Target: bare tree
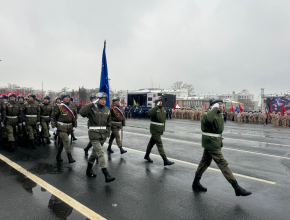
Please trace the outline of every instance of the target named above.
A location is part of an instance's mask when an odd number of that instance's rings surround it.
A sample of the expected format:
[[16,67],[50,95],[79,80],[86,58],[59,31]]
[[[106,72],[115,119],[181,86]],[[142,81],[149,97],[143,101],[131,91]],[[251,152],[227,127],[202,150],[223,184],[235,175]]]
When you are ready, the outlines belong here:
[[188,84],[184,83],[181,81],[177,81],[171,85],[171,89],[176,90],[183,89],[187,89],[188,91],[188,95],[191,96],[189,95],[194,95],[194,88],[192,84]]

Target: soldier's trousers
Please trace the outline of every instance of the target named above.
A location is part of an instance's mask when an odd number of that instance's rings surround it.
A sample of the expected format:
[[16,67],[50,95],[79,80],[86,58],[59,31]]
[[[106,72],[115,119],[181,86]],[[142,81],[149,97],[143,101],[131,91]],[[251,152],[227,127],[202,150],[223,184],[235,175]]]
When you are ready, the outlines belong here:
[[41,122],[41,132],[44,138],[45,138],[49,137],[49,122]]
[[236,180],[233,174],[229,168],[228,165],[228,163],[224,157],[221,151],[212,151],[205,149],[203,155],[196,172],[195,175],[197,177],[202,177],[202,175],[210,165],[212,160],[214,160],[225,177],[229,183],[232,183],[236,181]]
[[[63,147],[64,148],[66,153],[69,154],[67,153],[71,153],[71,144],[69,142],[69,133],[65,132],[58,132],[57,134],[60,139],[61,137],[61,139],[63,146],[62,144],[61,148]],[[62,151],[62,149],[60,149],[58,150]]]
[[15,141],[14,135],[17,135],[15,134],[16,132],[16,127],[14,126],[8,125],[4,126],[6,127],[7,137],[9,142],[11,142]]
[[109,141],[109,145],[111,146],[113,142],[114,139],[116,139],[116,142],[118,147],[122,147],[122,142],[120,136],[119,129],[117,130],[112,130],[111,133]]
[[29,139],[30,140],[34,140],[34,132],[35,126],[30,125],[26,125],[26,129],[28,133]]
[[158,148],[159,154],[162,155],[160,156],[165,155],[165,150],[164,152],[163,144],[161,138],[161,136],[159,135],[152,135],[149,142],[147,146],[147,150],[145,151],[150,152],[151,152],[152,149],[155,144],[157,145],[157,150]]
[[89,158],[89,163],[94,164],[96,159],[97,158],[98,158],[99,164],[101,168],[107,168],[107,166],[106,162],[104,158],[104,153],[102,145],[107,140],[105,139],[100,139],[102,140],[95,141],[91,141],[93,148],[92,152]]

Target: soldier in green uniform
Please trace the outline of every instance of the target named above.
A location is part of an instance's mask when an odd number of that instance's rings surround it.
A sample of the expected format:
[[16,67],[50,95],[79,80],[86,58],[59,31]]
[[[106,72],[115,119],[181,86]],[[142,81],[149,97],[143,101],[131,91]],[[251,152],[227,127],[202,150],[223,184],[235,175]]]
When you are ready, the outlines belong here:
[[116,139],[117,146],[119,147],[121,155],[127,152],[127,151],[122,148],[122,141],[120,137],[120,131],[125,125],[124,109],[120,106],[120,98],[118,97],[113,97],[112,102],[113,100],[113,105],[112,105],[110,110],[111,112],[111,118],[112,122],[111,133],[109,141],[109,143],[107,151],[111,153],[114,153],[114,151],[112,151],[111,147],[114,139]]
[[[7,134],[4,123],[1,119],[1,131],[0,129],[1,133],[2,141],[2,145],[5,146],[8,144]],[[7,104],[8,98],[8,96],[6,95],[1,95],[0,100],[1,98],[1,105],[2,109],[0,113],[2,114],[3,106],[5,104]],[[1,118],[3,118],[2,116]]]
[[[71,96],[70,100],[70,104],[75,106],[76,107],[73,107],[77,109],[76,105],[73,103],[73,99]],[[73,131],[72,136],[72,140],[75,141],[78,139],[76,138]],[[75,116],[77,121],[77,114]]]
[[200,180],[203,174],[210,165],[212,160],[214,160],[227,180],[233,187],[237,196],[247,196],[253,193],[247,191],[238,185],[236,179],[231,171],[228,166],[227,162],[223,156],[221,149],[223,145],[222,140],[222,133],[224,129],[224,123],[221,112],[223,100],[219,96],[214,98],[210,100],[211,109],[202,117],[201,125],[202,135],[202,146],[204,150],[203,156],[196,171],[194,180],[192,186],[195,191],[207,191],[207,189],[200,184]]
[[29,99],[27,103],[26,103],[22,106],[23,110],[24,117],[23,120],[23,125],[25,125],[28,133],[29,140],[29,144],[31,148],[36,149],[34,141],[35,140],[35,136],[34,133],[36,129],[36,125],[39,125],[40,123],[40,108],[38,104],[36,103],[35,102],[36,96],[33,94],[29,94],[28,99]]
[[14,151],[15,149],[15,143],[16,129],[17,125],[21,122],[22,118],[22,114],[21,112],[22,110],[20,105],[16,100],[17,97],[15,93],[10,93],[8,97],[9,101],[5,104],[1,107],[3,107],[2,112],[2,122],[4,123],[7,134],[9,150]]
[[161,136],[165,130],[166,112],[164,108],[162,106],[162,97],[158,96],[160,97],[156,97],[153,101],[157,105],[148,111],[148,117],[149,115],[151,121],[150,128],[151,137],[149,143],[148,142],[146,153],[144,157],[147,161],[152,163],[153,162],[149,156],[152,149],[155,144],[156,144],[159,152],[164,162],[164,166],[171,165],[175,163],[170,161],[169,161],[166,156],[161,138]]
[[[57,106],[58,105],[61,103],[61,98],[60,97],[56,97],[55,100],[54,104],[53,102],[53,107]],[[54,140],[57,140],[57,136],[55,132],[53,132],[54,138]]]
[[110,109],[105,106],[106,102],[108,98],[107,94],[102,92],[90,98],[95,100],[93,102],[81,108],[80,113],[82,117],[88,117],[88,126],[89,128],[88,133],[90,141],[93,146],[93,150],[89,158],[88,164],[86,172],[86,175],[90,177],[96,177],[97,175],[93,172],[92,168],[95,161],[98,156],[100,166],[105,177],[105,183],[110,182],[115,180],[115,178],[110,176],[107,170],[107,165],[104,156],[104,151],[101,145],[106,141],[107,137],[109,137],[111,129],[111,120]]
[[47,142],[47,144],[50,144],[51,142],[49,138],[49,124],[51,120],[51,117],[53,108],[51,104],[50,103],[50,97],[48,96],[44,96],[44,100],[43,103],[40,104],[40,117],[41,133],[40,137],[42,138],[42,142],[44,145],[44,141],[43,139],[45,138]]
[[[19,146],[23,146],[25,143],[25,125],[24,127],[22,122],[19,122],[17,128],[18,126],[18,138]],[[20,95],[19,95],[17,99],[18,99],[18,103],[20,104],[22,110],[24,103],[24,97]]]
[[76,106],[70,104],[70,100],[71,96],[68,92],[63,92],[61,95],[62,103],[59,103],[61,104],[55,106],[52,113],[51,124],[53,129],[55,133],[57,132],[58,137],[61,139],[60,144],[56,158],[59,162],[63,161],[61,157],[61,154],[64,148],[66,152],[68,157],[69,163],[74,163],[75,161],[72,156],[71,153],[71,143],[69,143],[69,135],[71,135],[77,127],[77,123],[76,116],[77,113]]

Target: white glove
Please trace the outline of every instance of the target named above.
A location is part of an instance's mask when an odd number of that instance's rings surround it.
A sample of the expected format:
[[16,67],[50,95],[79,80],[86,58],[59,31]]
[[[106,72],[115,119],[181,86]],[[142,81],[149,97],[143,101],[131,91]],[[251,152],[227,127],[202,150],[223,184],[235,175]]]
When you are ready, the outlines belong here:
[[211,107],[214,108],[219,108],[219,104],[217,103],[216,103]]
[[157,105],[158,107],[160,104],[160,102],[158,102]]
[[97,99],[94,101],[93,102],[95,105],[99,100],[100,99]]
[[41,124],[39,123],[41,122],[37,122],[37,125]]
[[4,123],[2,122],[1,121],[1,126],[4,127]]
[[19,126],[23,125],[21,124],[23,123],[19,123]]
[[73,132],[74,132],[76,128],[74,126],[73,128]]
[[25,126],[25,122],[21,123]]
[[54,133],[56,133],[57,129],[57,127],[53,128]]

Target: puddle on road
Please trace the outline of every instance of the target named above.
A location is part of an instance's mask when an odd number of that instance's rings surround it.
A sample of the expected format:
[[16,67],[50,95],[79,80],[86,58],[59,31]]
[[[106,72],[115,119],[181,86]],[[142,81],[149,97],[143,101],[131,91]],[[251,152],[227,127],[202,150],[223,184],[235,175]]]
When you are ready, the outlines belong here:
[[[36,200],[38,205],[43,207],[47,207],[49,214],[60,219],[77,220],[90,220],[57,197],[49,192],[27,177],[23,174],[19,172],[2,161],[0,161],[1,168],[0,170],[1,173],[5,173],[10,172],[10,174],[15,175],[16,175],[16,179],[17,183],[21,184],[23,188],[26,191]],[[1,171],[5,171],[6,172],[1,172]]]

